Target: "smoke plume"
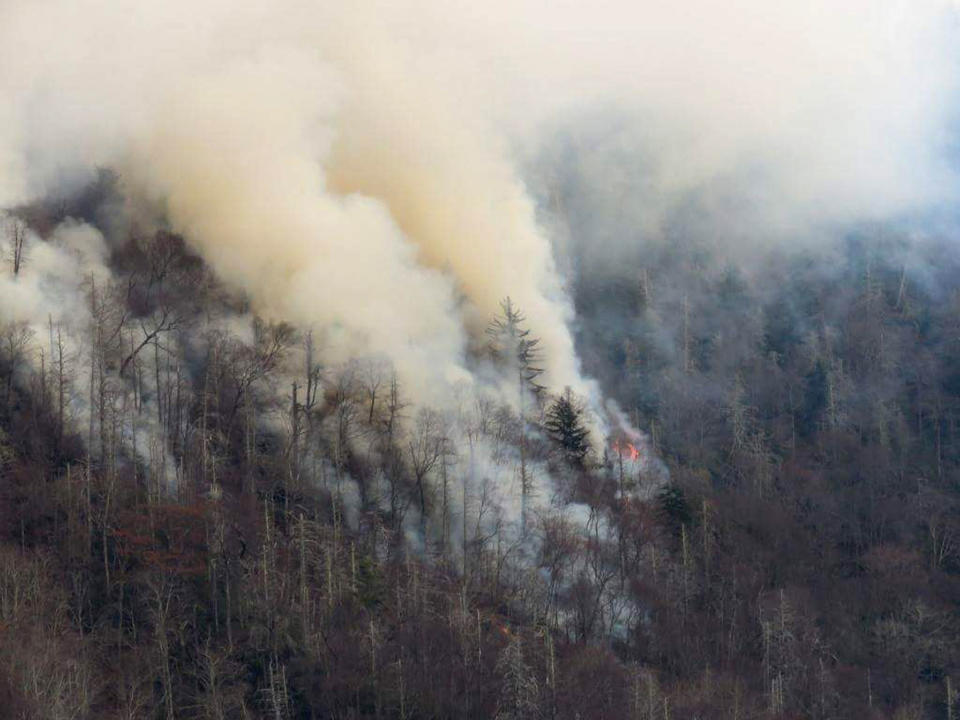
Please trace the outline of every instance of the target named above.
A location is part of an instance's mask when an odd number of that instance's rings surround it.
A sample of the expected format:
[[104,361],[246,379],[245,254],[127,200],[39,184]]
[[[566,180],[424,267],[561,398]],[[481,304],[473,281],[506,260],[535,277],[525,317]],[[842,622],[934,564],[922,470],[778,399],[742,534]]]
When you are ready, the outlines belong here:
[[[957,74],[955,8],[946,2],[789,2],[684,0],[677,3],[430,2],[246,2],[142,3],[119,0],[5,0],[0,15],[0,204],[8,207],[85,182],[99,165],[119,169],[133,215],[183,234],[224,280],[248,293],[259,313],[323,331],[324,354],[334,362],[359,354],[387,355],[417,397],[442,404],[452,386],[471,378],[468,348],[504,296],[511,296],[542,343],[548,385],[594,395],[593,383],[582,376],[571,336],[572,312],[547,231],[551,207],[534,202],[563,180],[564,163],[543,168],[537,161],[547,147],[565,147],[589,173],[593,190],[581,213],[633,207],[637,234],[599,238],[594,251],[608,253],[656,234],[670,216],[696,196],[704,225],[717,224],[725,234],[790,237],[819,225],[932,211],[955,199],[956,179],[949,157]],[[627,159],[641,181],[625,181],[623,165],[602,162],[610,155]]]

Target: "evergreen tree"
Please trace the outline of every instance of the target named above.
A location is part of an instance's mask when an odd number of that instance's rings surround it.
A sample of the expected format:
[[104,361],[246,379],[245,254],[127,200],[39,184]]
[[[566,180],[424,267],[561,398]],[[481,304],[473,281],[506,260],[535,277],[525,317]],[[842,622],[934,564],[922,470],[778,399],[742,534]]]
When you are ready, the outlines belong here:
[[573,397],[571,390],[567,388],[562,396],[558,397],[548,410],[545,423],[545,428],[549,436],[566,452],[568,456],[578,464],[582,462],[589,448],[589,432],[584,425],[582,419],[583,410]]
[[690,505],[682,488],[675,484],[670,484],[662,487],[658,492],[656,498],[659,514],[664,524],[678,535],[682,527],[690,524],[693,518]]
[[805,377],[805,392],[798,420],[798,427],[801,437],[807,438],[813,435],[816,431],[829,402],[829,370],[825,362],[818,358],[813,368]]
[[504,367],[508,375],[514,375],[517,379],[520,422],[521,426],[520,449],[521,515],[521,534],[526,535],[528,501],[532,491],[532,482],[527,465],[527,442],[526,438],[527,408],[526,398],[529,392],[538,402],[544,387],[535,380],[544,371],[536,365],[540,358],[539,339],[530,337],[530,330],[524,327],[525,318],[520,311],[513,306],[511,299],[507,297],[501,303],[501,315],[494,317],[487,329],[487,333],[490,338],[490,352]]
[[490,338],[489,347],[492,354],[497,360],[516,373],[519,381],[521,393],[528,390],[538,397],[545,387],[535,381],[544,370],[538,366],[540,359],[539,339],[530,336],[530,330],[524,327],[525,317],[513,304],[508,296],[501,303],[501,314],[492,319],[486,331]]

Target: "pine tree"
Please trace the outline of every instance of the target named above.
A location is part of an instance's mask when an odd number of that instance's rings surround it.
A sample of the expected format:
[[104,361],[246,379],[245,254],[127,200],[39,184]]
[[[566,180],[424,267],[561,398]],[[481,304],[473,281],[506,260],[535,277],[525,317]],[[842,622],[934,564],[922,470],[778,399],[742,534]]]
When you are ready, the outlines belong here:
[[489,347],[494,357],[516,373],[519,381],[521,393],[531,392],[538,397],[545,387],[536,382],[536,378],[543,373],[543,369],[537,366],[540,360],[539,339],[530,337],[530,330],[524,327],[525,317],[513,304],[508,296],[501,303],[501,314],[492,319],[486,331],[490,339]]
[[530,337],[530,330],[524,327],[525,317],[512,303],[508,296],[501,303],[502,314],[493,318],[486,331],[490,339],[490,351],[497,360],[504,365],[508,374],[515,374],[518,384],[518,395],[521,432],[520,443],[521,526],[521,534],[525,536],[527,528],[527,508],[532,489],[532,480],[527,465],[527,453],[526,410],[528,394],[532,394],[537,401],[545,388],[535,380],[543,371],[537,364],[540,358],[539,339]]
[[805,377],[805,391],[798,421],[800,436],[806,438],[812,436],[816,431],[829,404],[830,384],[829,369],[822,358],[818,358],[813,368]]
[[548,410],[544,427],[553,441],[557,443],[574,462],[581,463],[589,449],[589,431],[584,427],[582,419],[583,411],[573,396],[572,391],[568,387],[562,396],[558,397]]

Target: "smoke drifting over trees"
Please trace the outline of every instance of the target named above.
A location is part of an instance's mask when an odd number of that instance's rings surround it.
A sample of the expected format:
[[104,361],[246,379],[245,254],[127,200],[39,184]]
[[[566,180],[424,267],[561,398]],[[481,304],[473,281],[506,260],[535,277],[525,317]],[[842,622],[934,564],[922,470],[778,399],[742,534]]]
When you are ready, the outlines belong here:
[[[949,6],[924,2],[908,11],[893,3],[860,3],[835,13],[828,2],[785,4],[742,2],[732,12],[709,3],[681,2],[674,10],[610,3],[584,10],[523,4],[395,3],[324,4],[224,3],[212,1],[182,7],[172,3],[148,7],[96,2],[6,2],[1,85],[7,100],[0,123],[1,205],[8,206],[83,180],[98,163],[120,169],[136,221],[164,223],[187,237],[225,280],[247,291],[261,312],[305,324],[341,329],[328,354],[386,353],[421,393],[438,384],[421,373],[429,365],[446,385],[464,378],[465,331],[482,326],[504,296],[512,296],[542,336],[550,384],[586,393],[566,327],[572,316],[513,148],[537,147],[557,124],[586,111],[602,102],[631,127],[611,140],[647,161],[629,164],[645,176],[641,227],[654,227],[691,193],[708,205],[733,203],[726,216],[752,227],[756,209],[766,233],[824,220],[847,220],[916,210],[949,197],[952,171],[944,161],[956,69],[949,55],[957,21]],[[616,200],[614,169],[591,184],[593,212]],[[399,296],[408,310],[393,313]]]
[[0,715],[21,718],[707,718],[953,718],[960,710],[960,495],[956,109],[960,106],[960,9],[947,0],[674,2],[396,2],[5,0],[0,9]]

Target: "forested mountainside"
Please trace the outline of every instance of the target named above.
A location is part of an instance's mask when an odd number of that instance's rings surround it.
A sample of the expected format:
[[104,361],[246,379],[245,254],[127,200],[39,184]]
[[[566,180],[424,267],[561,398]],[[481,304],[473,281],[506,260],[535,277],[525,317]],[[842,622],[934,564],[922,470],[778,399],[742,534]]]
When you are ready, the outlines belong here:
[[[580,355],[650,444],[628,428],[592,440],[581,399],[537,383],[537,330],[506,302],[478,354],[516,369],[531,401],[515,406],[494,397],[468,396],[457,411],[415,407],[385,362],[358,360],[327,366],[314,359],[312,335],[251,315],[244,295],[226,289],[176,234],[131,232],[104,252],[102,269],[77,280],[85,323],[50,322],[42,335],[22,322],[3,325],[0,360],[3,378],[0,585],[0,715],[19,718],[947,718],[957,711],[960,532],[958,413],[960,389],[960,296],[954,259],[937,240],[921,244],[875,228],[838,239],[835,252],[770,254],[747,273],[717,260],[703,243],[677,242],[637,257],[625,282],[584,273],[575,285]],[[24,240],[2,269],[14,284],[44,270],[45,253],[80,247],[62,228],[97,222],[116,181],[107,174],[77,199],[20,208],[10,222],[7,243]]]
[[527,0],[0,0],[0,720],[958,720],[960,704],[960,0],[601,0],[594,2]]

